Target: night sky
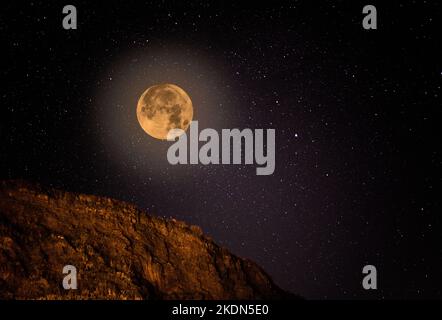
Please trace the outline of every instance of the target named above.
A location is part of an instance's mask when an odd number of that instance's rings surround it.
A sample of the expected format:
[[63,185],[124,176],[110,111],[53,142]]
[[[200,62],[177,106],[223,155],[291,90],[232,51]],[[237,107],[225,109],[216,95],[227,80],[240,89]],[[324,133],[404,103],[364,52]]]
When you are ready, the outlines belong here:
[[[2,61],[0,179],[24,179],[71,191],[101,195],[131,202],[154,215],[174,218],[198,225],[218,243],[240,256],[250,258],[264,268],[281,287],[308,298],[442,298],[442,257],[440,211],[441,158],[440,141],[442,58],[440,30],[441,6],[437,1],[416,1],[392,5],[346,1],[316,3],[292,1],[285,4],[272,1],[265,6],[252,3],[160,2],[137,4],[106,2],[107,6],[78,1],[72,2],[78,9],[78,30],[63,30],[63,5],[44,2],[2,4],[0,26],[3,57]],[[276,129],[276,169],[272,176],[256,176],[256,165],[170,165],[165,157],[170,142],[156,140],[146,134],[137,122],[136,109],[138,98],[151,85],[165,82],[174,83],[186,90],[194,104],[194,120],[198,120],[200,128]],[[378,291],[365,291],[362,287],[362,266],[374,264],[378,271]],[[364,30],[362,9],[365,4],[375,4],[378,12],[378,30]]]

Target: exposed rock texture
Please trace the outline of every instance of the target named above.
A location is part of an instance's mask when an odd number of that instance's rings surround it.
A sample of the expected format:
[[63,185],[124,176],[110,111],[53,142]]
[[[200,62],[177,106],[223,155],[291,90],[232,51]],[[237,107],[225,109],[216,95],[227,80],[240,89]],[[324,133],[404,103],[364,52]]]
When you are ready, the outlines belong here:
[[[277,299],[294,297],[275,286],[269,276],[253,262],[236,257],[204,235],[198,227],[173,220],[167,220],[151,216],[130,204],[106,198],[44,189],[22,182],[1,182],[0,187],[0,298],[5,299],[261,299],[266,298]],[[64,265],[74,265],[78,271],[78,290],[64,290],[62,284]]]

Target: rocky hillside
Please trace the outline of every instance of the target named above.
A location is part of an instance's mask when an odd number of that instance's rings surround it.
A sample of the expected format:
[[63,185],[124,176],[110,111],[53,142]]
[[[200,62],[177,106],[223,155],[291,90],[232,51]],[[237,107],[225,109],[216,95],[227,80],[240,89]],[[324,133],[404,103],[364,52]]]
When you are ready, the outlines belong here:
[[[22,182],[0,182],[0,299],[278,299],[295,297],[278,288],[264,271],[253,262],[235,256],[206,237],[198,227],[188,225],[182,222],[150,216],[133,205],[107,198],[71,193],[48,189]],[[62,283],[65,276],[62,272],[65,265],[72,265],[77,268],[78,290],[64,290]]]

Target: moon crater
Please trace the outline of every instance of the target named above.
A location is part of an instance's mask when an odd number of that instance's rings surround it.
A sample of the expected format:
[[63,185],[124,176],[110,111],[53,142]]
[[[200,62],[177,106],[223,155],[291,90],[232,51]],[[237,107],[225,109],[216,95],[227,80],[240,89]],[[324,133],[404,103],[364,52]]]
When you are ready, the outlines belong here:
[[173,84],[158,84],[150,87],[143,93],[139,99],[137,107],[137,117],[140,125],[146,133],[155,138],[163,140],[167,139],[168,132],[172,129],[178,129],[187,130],[193,117],[193,107],[191,99],[183,89]]

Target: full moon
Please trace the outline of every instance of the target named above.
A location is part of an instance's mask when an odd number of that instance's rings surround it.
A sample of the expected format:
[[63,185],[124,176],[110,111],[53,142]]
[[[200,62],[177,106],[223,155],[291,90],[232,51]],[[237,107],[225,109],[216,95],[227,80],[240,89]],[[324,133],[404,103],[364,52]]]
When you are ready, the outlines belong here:
[[159,84],[150,87],[142,94],[138,101],[137,108],[137,117],[140,125],[145,132],[154,138],[163,140],[167,139],[168,132],[172,129],[178,129],[187,130],[193,117],[193,107],[191,99],[183,89],[173,84]]

